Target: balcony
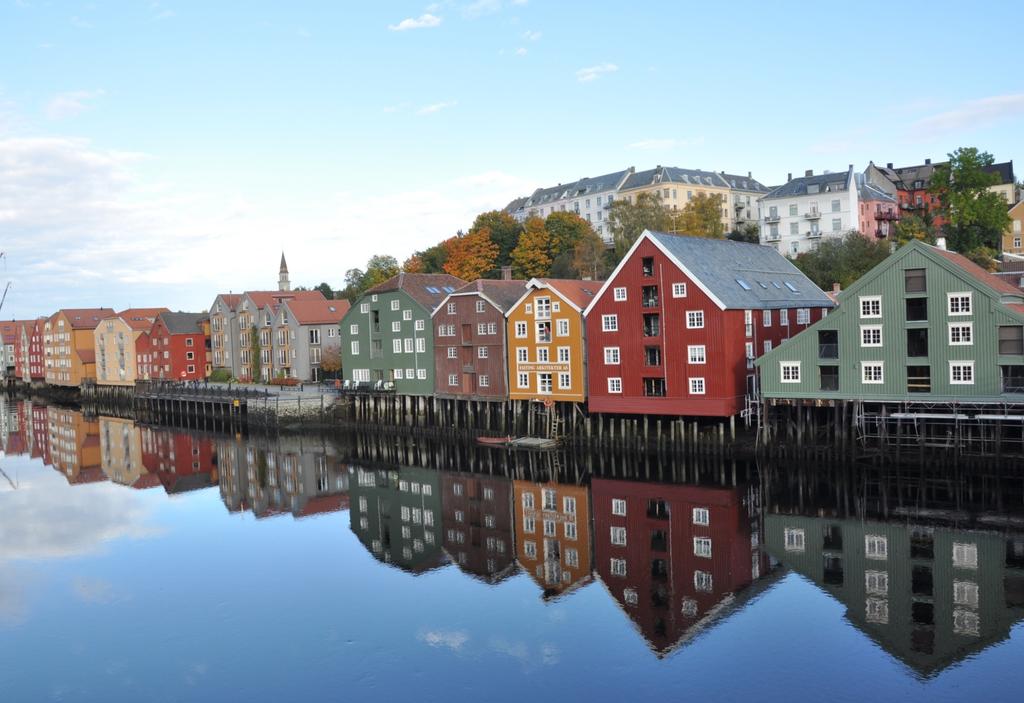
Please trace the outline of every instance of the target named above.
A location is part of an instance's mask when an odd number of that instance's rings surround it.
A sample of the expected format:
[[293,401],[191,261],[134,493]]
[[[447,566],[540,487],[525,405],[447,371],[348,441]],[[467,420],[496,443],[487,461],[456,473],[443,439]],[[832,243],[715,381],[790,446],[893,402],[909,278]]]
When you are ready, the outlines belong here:
[[474,373],[474,366],[471,364],[464,364],[462,368],[463,373]]
[[898,211],[893,210],[888,210],[884,211],[876,211],[874,215],[876,221],[897,221],[900,219]]
[[819,343],[818,348],[818,359],[838,359],[838,354],[839,348],[838,343]]
[[806,237],[812,239],[820,239],[822,235],[822,230],[816,230],[812,229],[806,233]]
[[765,222],[771,224],[776,223],[780,223],[781,217],[777,214],[769,214],[765,216]]
[[770,233],[765,236],[765,241],[770,242],[776,242],[781,240],[781,234],[772,234]]
[[810,209],[805,213],[804,217],[809,220],[818,220],[821,216],[820,212],[816,209]]
[[888,235],[887,231],[877,227],[873,234],[879,239],[885,239]]

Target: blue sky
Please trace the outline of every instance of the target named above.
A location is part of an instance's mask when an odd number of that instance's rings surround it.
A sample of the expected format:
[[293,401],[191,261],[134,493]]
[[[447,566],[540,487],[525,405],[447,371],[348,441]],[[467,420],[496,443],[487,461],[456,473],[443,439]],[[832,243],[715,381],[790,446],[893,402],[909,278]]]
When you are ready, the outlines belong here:
[[345,271],[378,252],[404,257],[469,225],[474,214],[541,186],[625,168],[664,165],[745,172],[773,185],[792,172],[866,166],[869,160],[907,164],[940,157],[960,145],[977,145],[1005,161],[1019,156],[1024,109],[1024,73],[1018,32],[1024,13],[1018,4],[884,3],[827,4],[646,2],[608,5],[540,0],[418,3],[141,1],[136,2],[0,0],[0,244],[12,290],[0,315],[27,317],[74,305],[151,305],[204,310],[218,291],[273,287],[281,248],[287,253],[294,284],[341,283]]

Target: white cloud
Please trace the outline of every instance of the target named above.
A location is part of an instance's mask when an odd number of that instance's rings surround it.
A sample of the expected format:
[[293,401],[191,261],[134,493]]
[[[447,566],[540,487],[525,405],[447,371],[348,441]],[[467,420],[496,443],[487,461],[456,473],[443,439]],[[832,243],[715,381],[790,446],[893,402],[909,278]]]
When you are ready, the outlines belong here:
[[704,137],[693,138],[695,139],[660,138],[644,139],[629,144],[628,148],[644,150],[666,150],[699,145],[704,143]]
[[520,47],[516,49],[515,53],[519,56],[523,56],[527,54],[528,50],[524,47]]
[[423,106],[416,111],[416,114],[423,115],[435,114],[443,110],[457,105],[457,101],[444,101]]
[[434,630],[420,633],[418,639],[433,647],[442,647],[450,649],[457,652],[469,641],[470,637],[466,632],[461,630],[455,631]]
[[502,7],[502,0],[476,0],[468,4],[463,9],[463,13],[466,17],[473,18],[489,14],[493,14],[500,11]]
[[59,120],[73,117],[91,108],[89,102],[104,95],[104,90],[78,90],[57,94],[48,102],[45,108],[45,114],[51,120]]
[[523,33],[522,37],[526,40],[532,42],[539,41],[543,34],[539,31],[530,30]]
[[618,67],[614,64],[608,62],[580,69],[576,73],[577,80],[580,82],[591,82],[603,75],[617,71]]
[[403,31],[415,29],[432,28],[439,26],[443,19],[430,13],[425,13],[416,18],[406,18],[397,24],[389,25],[388,29],[392,31]]
[[968,101],[952,109],[922,118],[911,125],[910,132],[918,136],[924,135],[931,136],[961,130],[987,126],[999,121],[1024,115],[1024,92],[990,97]]

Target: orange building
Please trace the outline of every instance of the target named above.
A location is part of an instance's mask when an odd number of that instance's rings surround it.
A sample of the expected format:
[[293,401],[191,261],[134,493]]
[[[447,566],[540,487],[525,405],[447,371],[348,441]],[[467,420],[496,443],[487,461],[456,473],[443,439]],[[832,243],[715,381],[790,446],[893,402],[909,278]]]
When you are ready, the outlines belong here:
[[46,384],[62,386],[80,386],[84,380],[89,379],[95,381],[96,377],[96,359],[94,331],[102,320],[115,315],[114,310],[107,308],[91,308],[87,309],[62,309],[45,321],[43,343]]
[[583,312],[600,289],[602,282],[559,279],[532,279],[527,284],[525,293],[507,314],[507,344],[510,399],[517,400],[548,399],[570,402],[584,402],[586,398],[586,351]]
[[543,590],[545,599],[554,598],[589,583],[592,579],[592,569],[589,491],[588,487],[549,482],[541,484],[524,481],[513,481],[514,509],[517,560]]
[[107,477],[102,470],[101,451],[98,422],[86,420],[81,412],[53,406],[49,409],[48,420],[49,450],[53,468],[65,476],[69,484],[79,484],[106,481]]

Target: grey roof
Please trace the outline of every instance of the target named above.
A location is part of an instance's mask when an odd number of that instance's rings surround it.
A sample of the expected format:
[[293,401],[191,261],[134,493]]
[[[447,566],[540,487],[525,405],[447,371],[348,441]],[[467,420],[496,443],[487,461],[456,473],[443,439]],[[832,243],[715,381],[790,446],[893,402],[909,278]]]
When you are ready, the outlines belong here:
[[503,211],[508,214],[513,215],[523,209],[528,199],[528,196],[523,196],[513,200],[505,207]]
[[445,297],[466,284],[463,280],[448,274],[422,274],[402,272],[384,282],[370,288],[364,293],[363,298],[371,294],[402,290],[429,312],[433,312]]
[[[948,162],[937,162],[912,166],[898,167],[880,166],[875,163],[875,167],[901,190],[913,190],[915,181],[922,181],[927,188],[936,166],[948,164]],[[996,163],[984,168],[984,172],[997,174],[999,178],[998,184],[1003,185],[1015,182],[1012,160],[1008,162]]]
[[202,313],[172,312],[165,312],[158,315],[171,334],[196,334],[202,331],[202,324],[210,316]]
[[711,239],[648,231],[647,233],[659,243],[728,309],[769,309],[803,307],[833,307],[833,303],[826,294],[773,247],[727,240]]
[[719,175],[729,184],[730,188],[738,190],[766,193],[770,190],[769,188],[750,176],[735,175],[722,172]]
[[841,192],[847,190],[847,182],[852,168],[837,172],[794,178],[765,195],[763,199],[772,199],[801,196],[811,194],[807,191],[814,186],[818,187],[817,193]]
[[856,173],[855,179],[858,189],[858,196],[861,200],[868,201],[880,200],[895,204],[897,202],[895,198],[873,184],[861,173]]
[[594,177],[583,177],[577,181],[546,188],[539,188],[530,196],[526,200],[522,207],[527,208],[539,206],[565,199],[585,196],[617,189],[627,174],[631,173],[634,169],[630,168]]
[[501,280],[479,279],[456,290],[454,295],[482,294],[492,301],[504,314],[526,293],[526,280]]
[[729,184],[720,173],[691,169],[658,166],[656,168],[634,173],[630,175],[622,186],[622,190],[627,190],[665,183],[673,183],[687,185],[706,186],[728,188]]

